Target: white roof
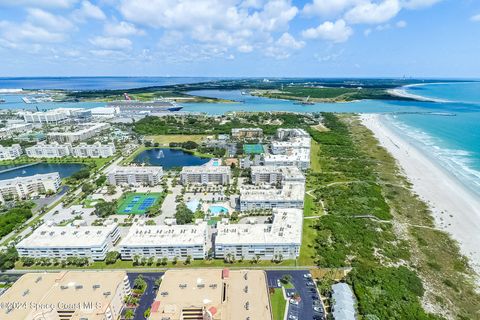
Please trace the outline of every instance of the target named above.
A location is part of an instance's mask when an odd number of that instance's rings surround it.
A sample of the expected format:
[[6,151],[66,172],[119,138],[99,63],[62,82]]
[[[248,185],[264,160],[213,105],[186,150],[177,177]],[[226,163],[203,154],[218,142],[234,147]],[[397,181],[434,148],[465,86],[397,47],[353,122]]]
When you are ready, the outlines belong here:
[[173,225],[169,226],[165,225],[148,226],[144,225],[135,225],[130,228],[128,233],[122,240],[119,246],[122,247],[147,247],[170,246],[181,246],[204,245],[205,241],[205,236],[207,229],[207,223],[203,223],[198,225]]
[[332,296],[332,300],[334,301],[333,310],[334,319],[341,320],[355,320],[354,296],[352,291],[348,284],[344,283],[337,283],[332,286],[333,291]]
[[303,203],[304,198],[305,188],[304,183],[286,182],[281,189],[271,188],[266,189],[252,188],[248,188],[244,187],[240,189],[240,200],[243,201],[302,201]]
[[218,225],[218,233],[215,239],[215,243],[223,245],[252,244],[293,244],[300,245],[302,232],[303,212],[301,209],[275,209],[274,214],[274,219],[272,224],[237,224],[227,225],[220,223]]
[[277,166],[267,165],[265,166],[251,166],[251,173],[252,175],[257,174],[272,174],[274,173],[281,174],[285,180],[300,179],[305,179],[305,178],[301,170],[296,166]]
[[113,169],[110,173],[119,174],[158,174],[163,172],[163,170],[161,166],[118,166]]
[[186,166],[182,168],[181,174],[229,174],[230,172],[230,167],[228,166],[212,166],[208,165],[210,166]]
[[100,246],[106,241],[111,233],[117,228],[117,223],[105,226],[50,226],[44,225],[35,230],[31,235],[17,244],[17,247],[22,248],[35,248],[39,247],[52,248],[52,247],[57,248],[95,247]]

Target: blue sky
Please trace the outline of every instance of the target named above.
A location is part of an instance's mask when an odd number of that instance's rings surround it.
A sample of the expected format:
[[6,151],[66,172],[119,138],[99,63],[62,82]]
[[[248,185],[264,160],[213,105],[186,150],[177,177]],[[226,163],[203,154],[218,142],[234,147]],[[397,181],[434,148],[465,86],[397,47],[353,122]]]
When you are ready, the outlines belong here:
[[434,77],[479,78],[480,71],[480,1],[475,0],[209,0],[0,0],[0,76],[87,76],[91,75],[200,76],[296,76],[331,77]]

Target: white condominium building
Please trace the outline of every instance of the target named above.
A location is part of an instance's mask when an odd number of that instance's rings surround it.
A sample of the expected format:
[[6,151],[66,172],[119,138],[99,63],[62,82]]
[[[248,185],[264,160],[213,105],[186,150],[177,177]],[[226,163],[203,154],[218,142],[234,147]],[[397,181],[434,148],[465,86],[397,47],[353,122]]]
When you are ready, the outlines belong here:
[[44,258],[52,258],[65,259],[69,257],[84,257],[93,260],[104,260],[106,256],[107,252],[111,250],[120,237],[119,229],[117,223],[104,226],[50,226],[44,225],[38,228],[28,237],[19,242],[16,246],[19,256],[23,257]]
[[263,159],[263,163],[267,166],[296,166],[302,170],[307,170],[310,166],[310,151],[298,150],[300,151],[293,151],[286,154],[268,154],[264,155]]
[[77,146],[71,147],[72,156],[77,157],[86,158],[84,157],[99,158],[103,158],[110,157],[114,155],[116,151],[114,143],[105,144],[101,144],[99,141],[89,145],[85,143],[81,143]]
[[183,260],[189,256],[193,259],[204,259],[208,251],[207,245],[208,235],[207,223],[203,222],[197,225],[174,225],[170,226],[164,225],[149,226],[145,225],[136,225],[131,227],[128,233],[119,244],[122,260],[131,260],[136,256],[161,258],[165,257],[169,259],[177,258]]
[[263,136],[263,130],[260,128],[233,128],[231,132],[232,138],[239,139],[245,139],[262,138]]
[[284,259],[295,259],[299,256],[302,236],[303,211],[299,209],[274,209],[273,222],[270,224],[231,224],[219,223],[217,227],[218,232],[215,239],[215,258],[223,258],[230,255],[238,259],[242,258],[247,259],[251,259],[258,256],[262,259],[268,259],[279,258],[279,254]]
[[310,153],[311,139],[308,133],[302,129],[278,129],[276,135],[276,140],[272,141],[270,147],[271,153],[264,155],[263,161],[266,166],[291,166],[293,165],[298,167],[302,170],[307,170],[310,166]]
[[0,138],[9,137],[10,137],[15,133],[19,133],[26,132],[30,131],[33,127],[34,126],[30,123],[17,123],[13,124],[10,124],[3,128],[0,128]]
[[181,177],[181,182],[183,185],[190,184],[215,184],[226,185],[230,183],[231,177],[231,170],[229,166],[213,166],[207,165],[205,166],[197,166],[183,167],[180,175]]
[[115,271],[111,270],[106,272],[92,271],[64,271],[56,273],[30,273],[22,275],[5,293],[0,296],[0,305],[5,306],[0,309],[0,319],[22,320],[68,320],[111,320],[120,318],[124,307],[125,298],[131,294],[131,290],[129,280],[125,271]]
[[49,141],[56,141],[60,143],[73,143],[79,141],[83,141],[91,138],[97,135],[104,130],[109,128],[111,126],[107,123],[85,123],[77,125],[78,129],[71,131],[60,132],[56,132],[48,133],[47,137]]
[[8,147],[0,146],[0,160],[8,160],[15,159],[21,156],[22,152],[22,149],[20,145],[18,144],[13,144],[12,146]]
[[28,123],[47,124],[56,124],[66,122],[69,118],[68,114],[61,110],[60,111],[56,110],[48,110],[50,111],[43,112],[23,113],[24,121]]
[[251,166],[251,179],[253,184],[258,185],[263,183],[274,184],[283,184],[287,182],[294,182],[305,183],[305,177],[300,169],[296,166]]
[[293,208],[302,209],[304,204],[304,199],[305,187],[304,183],[292,182],[286,182],[280,189],[274,188],[263,189],[246,187],[240,188],[240,210],[243,211],[281,208]]
[[158,166],[127,166],[123,167],[119,166],[114,168],[109,172],[108,177],[108,181],[110,185],[146,185],[153,186],[159,184],[163,175],[163,171],[162,167]]
[[294,137],[310,137],[310,135],[304,129],[296,128],[278,128],[276,134],[276,138],[279,140],[283,140],[288,139]]
[[62,145],[57,142],[54,142],[50,144],[47,144],[43,142],[39,142],[34,146],[29,147],[25,149],[26,153],[28,157],[37,158],[57,158],[69,156],[71,155],[71,150],[70,152],[71,145],[69,144]]
[[0,180],[0,202],[4,202],[4,199],[12,197],[14,198],[25,199],[33,195],[50,191],[56,192],[60,187],[61,181],[58,172],[46,174],[39,174],[23,177],[17,177],[12,179]]

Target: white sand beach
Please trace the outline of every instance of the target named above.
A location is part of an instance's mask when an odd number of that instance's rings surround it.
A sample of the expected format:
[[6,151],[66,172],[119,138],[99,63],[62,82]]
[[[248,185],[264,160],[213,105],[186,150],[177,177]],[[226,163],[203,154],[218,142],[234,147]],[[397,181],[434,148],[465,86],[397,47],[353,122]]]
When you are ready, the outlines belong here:
[[398,88],[392,89],[387,90],[388,93],[395,96],[406,98],[414,99],[419,101],[428,102],[438,102],[440,103],[445,102],[449,102],[450,101],[440,99],[430,98],[419,95],[409,93],[404,89],[410,86],[414,86],[415,85],[410,85],[402,87]]
[[406,175],[413,184],[413,190],[431,207],[437,227],[450,233],[454,239],[458,241],[462,253],[469,258],[472,267],[480,275],[480,198],[439,165],[410,143],[382,123],[381,115],[375,114],[365,114],[361,116],[363,124],[371,130],[382,146],[386,148],[397,160]]

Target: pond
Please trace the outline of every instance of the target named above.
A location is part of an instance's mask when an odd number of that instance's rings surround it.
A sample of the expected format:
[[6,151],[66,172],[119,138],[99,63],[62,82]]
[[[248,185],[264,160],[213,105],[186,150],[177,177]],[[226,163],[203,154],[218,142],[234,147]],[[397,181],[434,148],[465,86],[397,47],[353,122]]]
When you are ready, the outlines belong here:
[[43,174],[55,172],[58,172],[61,178],[69,177],[76,172],[80,171],[85,165],[77,163],[34,163],[32,164],[16,165],[4,166],[6,165],[0,166],[0,180],[10,179],[14,178],[19,177],[29,176],[37,174]]
[[152,148],[154,149],[149,149],[142,152],[133,160],[133,164],[134,163],[140,164],[145,163],[148,165],[161,166],[165,169],[170,169],[175,167],[192,166],[197,166],[202,165],[206,163],[211,159],[207,158],[202,158],[181,150],[166,148]]

